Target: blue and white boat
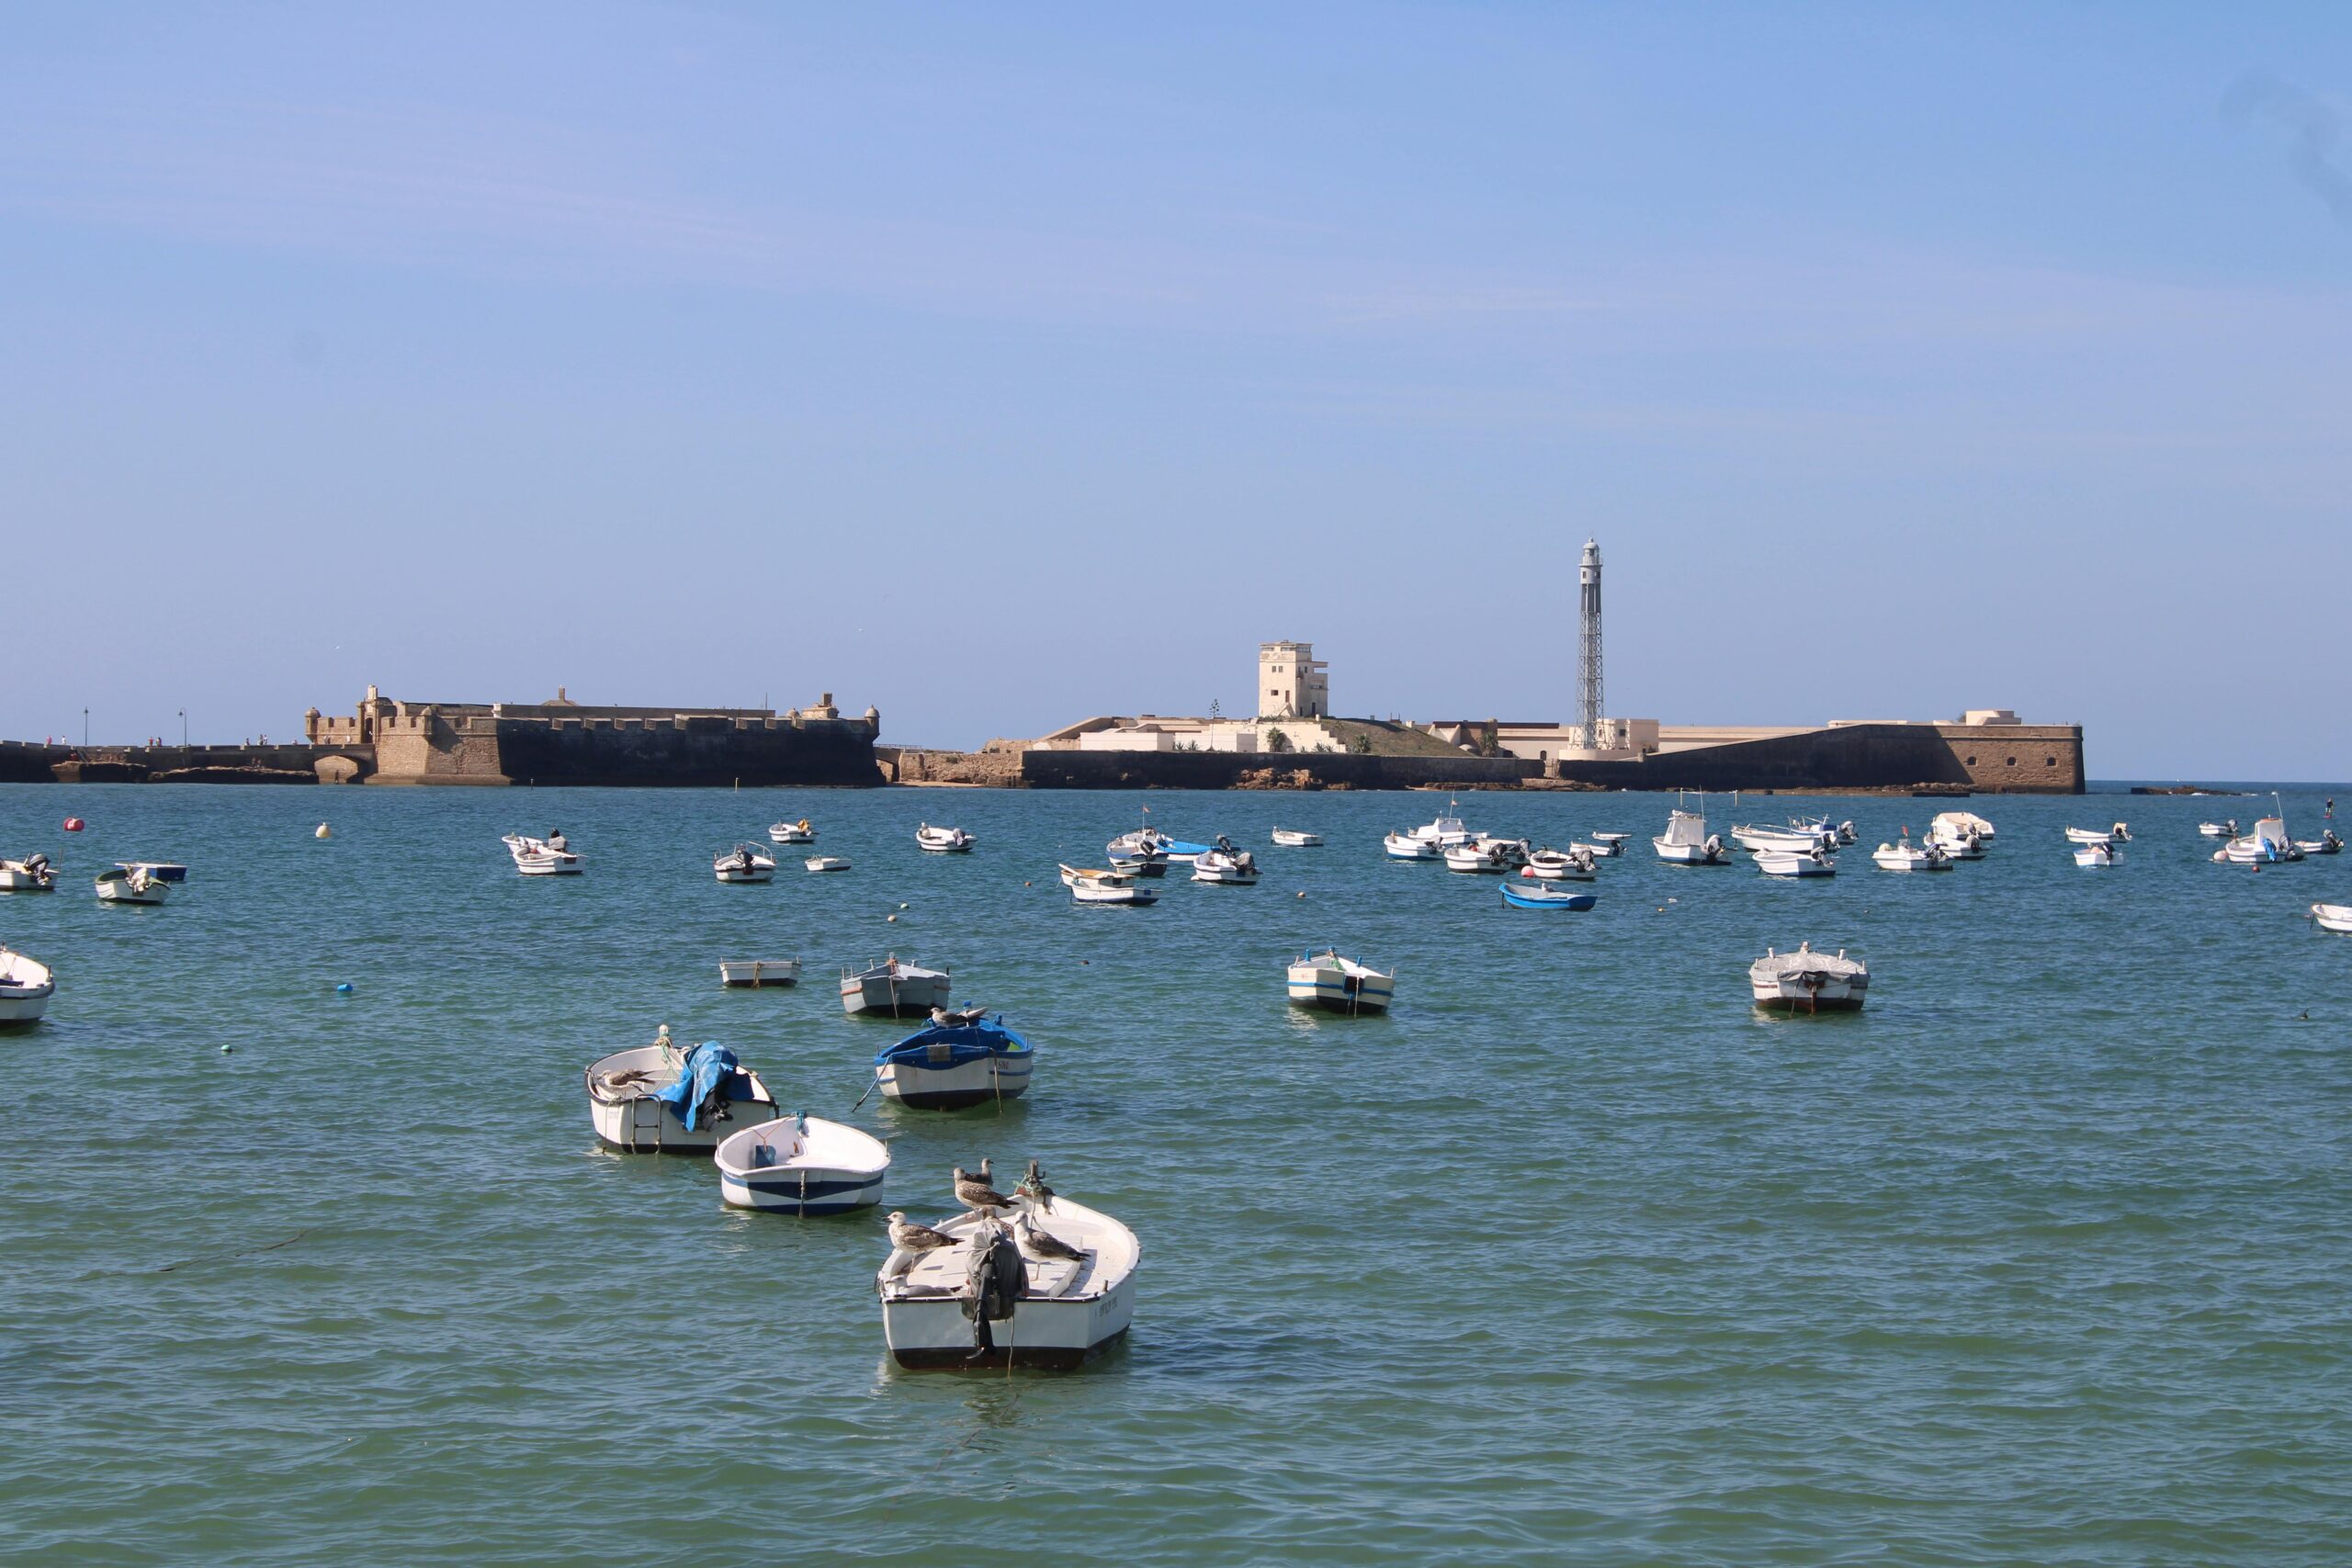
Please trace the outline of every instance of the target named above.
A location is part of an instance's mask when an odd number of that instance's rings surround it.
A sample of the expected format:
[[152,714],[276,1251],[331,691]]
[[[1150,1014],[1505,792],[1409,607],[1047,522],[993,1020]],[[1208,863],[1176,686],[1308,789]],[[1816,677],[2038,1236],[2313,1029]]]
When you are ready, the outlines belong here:
[[1597,893],[1561,888],[1545,880],[1525,875],[1502,881],[1498,886],[1505,903],[1517,908],[1580,911],[1592,909],[1597,902]]
[[1291,1004],[1352,1015],[1385,1012],[1393,1001],[1395,972],[1383,972],[1329,948],[1317,953],[1306,953],[1287,967],[1287,994]]
[[604,1056],[586,1068],[586,1087],[594,1134],[604,1146],[625,1153],[711,1154],[726,1137],[749,1124],[765,1123],[780,1113],[763,1083],[727,1048],[710,1041],[681,1049],[664,1024],[652,1044]]
[[727,1137],[714,1152],[723,1201],[731,1206],[809,1216],[841,1213],[877,1203],[891,1156],[883,1143],[859,1129],[800,1113],[742,1129]]
[[1018,1099],[1029,1088],[1036,1053],[1027,1041],[1002,1022],[1001,1015],[942,1015],[940,1021],[876,1053],[876,1077],[886,1098],[915,1109],[951,1110]]

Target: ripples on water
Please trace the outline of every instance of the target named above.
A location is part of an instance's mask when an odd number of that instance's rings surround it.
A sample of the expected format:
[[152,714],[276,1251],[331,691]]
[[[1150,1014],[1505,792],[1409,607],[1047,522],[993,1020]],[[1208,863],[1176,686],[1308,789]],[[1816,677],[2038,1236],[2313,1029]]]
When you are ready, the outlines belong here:
[[[1074,907],[1053,871],[1135,823],[1137,795],[1090,794],[257,790],[152,787],[0,789],[6,853],[46,848],[69,868],[58,894],[0,898],[0,937],[59,965],[51,1021],[0,1040],[18,1068],[15,1157],[0,1173],[0,1554],[42,1562],[748,1560],[1236,1562],[2341,1562],[2352,1558],[2346,1032],[2352,946],[2298,918],[2312,898],[2352,899],[2352,855],[2256,874],[2210,865],[2194,823],[2247,800],[1979,800],[2002,830],[1991,859],[1930,878],[1877,873],[1866,849],[1939,802],[1829,800],[1863,835],[1828,883],[1611,861],[1590,915],[1506,910],[1488,880],[1382,860],[1378,833],[1430,818],[1442,796],[1153,794],[1155,820],[1187,837],[1228,831],[1270,867],[1255,890],[1180,885],[1151,910]],[[1033,1098],[1002,1115],[859,1111],[894,1150],[887,1205],[943,1216],[951,1164],[1040,1156],[1057,1186],[1131,1222],[1146,1249],[1130,1340],[1078,1375],[904,1375],[885,1367],[871,1274],[886,1250],[878,1213],[816,1223],[725,1212],[707,1163],[600,1155],[587,1131],[580,1069],[662,1023],[734,1045],[791,1104],[841,1116],[893,1029],[840,1014],[834,973],[889,951],[954,964],[959,1002],[1001,1005],[1042,1051]],[[1760,1020],[1746,1002],[1747,962],[1804,937],[1870,959],[1873,1000],[1856,1017]],[[1394,1018],[1322,1021],[1285,1008],[1283,960],[1327,940],[1402,968]],[[1663,826],[1658,796],[1470,795],[1473,825],[1549,840]],[[855,870],[747,888],[716,885],[707,855],[804,811]],[[100,908],[87,878],[117,855],[187,858],[192,880],[160,911]],[[560,824],[591,863],[576,882],[516,878],[496,838]],[[2114,872],[2075,869],[2058,829],[2124,815],[2141,836]],[[722,992],[716,959],[798,954],[809,971],[798,991]],[[972,857],[921,856],[911,830],[926,816],[979,834]],[[1316,851],[1266,846],[1274,823],[1327,832]],[[2288,802],[2299,832],[2317,828],[2317,796]],[[1773,819],[1812,804],[1785,796],[1742,811]]]

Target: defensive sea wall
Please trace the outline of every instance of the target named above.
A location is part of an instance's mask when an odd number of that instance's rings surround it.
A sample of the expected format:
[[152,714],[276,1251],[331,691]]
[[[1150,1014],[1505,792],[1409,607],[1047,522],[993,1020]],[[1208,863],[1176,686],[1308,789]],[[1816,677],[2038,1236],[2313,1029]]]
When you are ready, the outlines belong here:
[[449,717],[426,714],[380,729],[374,741],[264,746],[77,747],[0,741],[0,783],[198,783],[280,784],[357,783],[423,785],[616,785],[876,786],[885,782],[874,757],[875,726],[866,720],[683,716],[655,719]]
[[1394,789],[1421,786],[1510,787],[1542,771],[1536,763],[1515,758],[1388,756],[1316,752],[1143,751],[1033,750],[1021,753],[1020,783],[1035,788],[1148,788],[1227,789],[1240,787]]
[[1637,761],[1560,762],[1557,776],[1607,788],[1638,790],[1745,790],[1823,791],[1956,786],[1978,793],[2081,794],[2086,782],[2079,726],[1973,726],[1918,724],[1854,724],[1645,756]]

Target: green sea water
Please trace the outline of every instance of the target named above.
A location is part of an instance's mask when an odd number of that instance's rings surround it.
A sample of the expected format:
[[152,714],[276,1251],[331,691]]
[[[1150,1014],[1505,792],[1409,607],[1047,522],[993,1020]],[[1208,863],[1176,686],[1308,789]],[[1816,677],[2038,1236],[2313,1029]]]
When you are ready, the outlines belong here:
[[[61,990],[41,1026],[0,1036],[16,1083],[0,1173],[0,1558],[24,1562],[1774,1563],[2340,1564],[2352,1560],[2352,940],[2316,933],[2304,906],[2352,899],[2352,854],[2256,872],[2211,865],[2199,819],[2261,814],[2252,799],[1977,799],[2001,833],[1990,858],[1939,875],[1879,873],[1865,852],[1942,802],[1826,799],[1863,837],[1827,882],[1665,866],[1646,852],[1672,802],[1624,795],[1463,796],[1472,826],[1556,842],[1612,828],[1638,835],[1588,915],[1507,909],[1489,879],[1384,860],[1378,836],[1436,814],[1432,795],[435,791],[46,786],[0,789],[0,854],[48,850],[68,871],[56,894],[0,896],[0,939],[56,964]],[[1001,1113],[856,1112],[894,1151],[886,1207],[951,1214],[950,1166],[1041,1158],[1057,1189],[1128,1221],[1144,1244],[1133,1334],[1077,1374],[911,1374],[886,1364],[872,1275],[887,1251],[879,1212],[824,1222],[725,1211],[707,1162],[601,1154],[589,1134],[581,1069],[670,1025],[733,1046],[793,1106],[844,1116],[894,1026],[842,1016],[833,976],[890,951],[954,969],[958,1003],[998,1006],[1040,1049],[1030,1098]],[[1147,800],[1167,830],[1254,847],[1269,874],[1255,889],[1169,884],[1156,908],[1078,908],[1056,881],[1057,860],[1092,863]],[[1787,1021],[1753,1012],[1743,971],[1769,945],[1808,940],[1869,959],[1872,1000],[1860,1016]],[[1284,960],[1327,942],[1399,972],[1394,1017],[1318,1020],[1284,1005]],[[805,814],[852,872],[722,887],[707,857]],[[162,909],[101,908],[89,877],[114,858],[181,858],[193,874]],[[516,877],[497,837],[559,826],[590,863],[581,879]],[[799,955],[810,980],[795,991],[722,992],[717,960]],[[2112,871],[2077,870],[2060,831],[2123,817],[2138,836]],[[923,818],[976,832],[970,857],[920,855]],[[1319,850],[1268,845],[1273,824],[1325,832]],[[2315,835],[2320,795],[2289,794],[2290,822]],[[1771,820],[1815,804],[1781,796],[1739,810]]]

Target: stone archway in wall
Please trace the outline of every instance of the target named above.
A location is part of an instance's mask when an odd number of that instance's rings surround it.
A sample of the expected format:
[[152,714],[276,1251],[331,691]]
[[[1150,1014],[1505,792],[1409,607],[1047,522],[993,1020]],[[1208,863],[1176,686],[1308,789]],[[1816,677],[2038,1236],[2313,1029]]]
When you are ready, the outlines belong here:
[[354,759],[341,754],[332,754],[316,759],[313,768],[320,783],[335,784],[356,783],[365,772],[360,763]]

